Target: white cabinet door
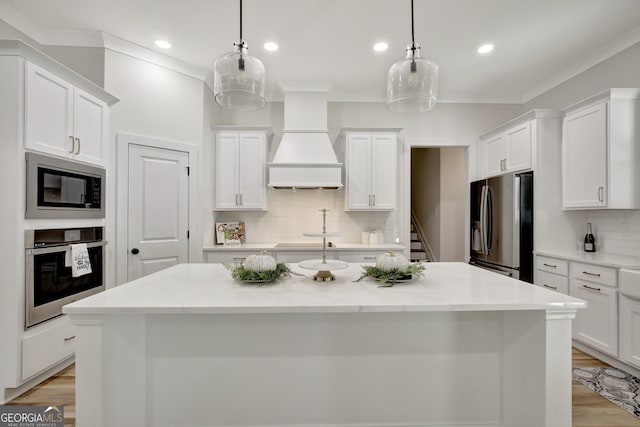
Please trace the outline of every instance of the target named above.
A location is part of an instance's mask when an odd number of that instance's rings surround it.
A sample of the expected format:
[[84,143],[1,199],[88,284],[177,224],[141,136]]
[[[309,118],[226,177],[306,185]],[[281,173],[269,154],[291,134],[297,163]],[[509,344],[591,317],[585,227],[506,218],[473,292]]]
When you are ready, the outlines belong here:
[[509,172],[527,169],[531,168],[531,122],[528,121],[507,131],[505,135],[506,153],[505,170]]
[[265,189],[266,171],[266,133],[218,132],[216,136],[215,143],[215,208],[219,210],[263,210],[266,205]]
[[562,155],[563,191],[563,208],[586,208],[605,207],[607,198],[607,103],[604,102],[594,106],[566,116],[563,121]]
[[570,280],[570,295],[587,301],[587,308],[578,310],[573,325],[573,338],[612,356],[618,356],[618,317],[617,292],[615,288],[574,279]]
[[395,199],[397,191],[396,186],[396,153],[397,147],[395,135],[373,135],[371,143],[371,179],[372,209],[391,210],[396,206]]
[[239,182],[238,187],[240,208],[247,209],[262,209],[265,205],[265,187],[266,165],[266,138],[265,134],[240,134],[239,139],[238,178]]
[[25,148],[74,159],[103,166],[105,162],[108,127],[108,107],[105,103],[53,74],[27,61],[26,65],[25,88]]
[[620,294],[620,358],[627,363],[640,368],[640,300],[629,298]]
[[74,91],[73,118],[73,136],[75,140],[74,157],[78,160],[96,164],[103,165],[106,157],[107,125],[107,113],[108,109],[106,104],[97,98],[75,87]]
[[388,134],[364,133],[356,133],[347,135],[346,146],[346,173],[347,187],[346,196],[347,200],[346,205],[348,210],[394,210],[396,205],[395,201],[397,190],[397,136]]
[[504,133],[490,139],[485,142],[486,158],[486,174],[488,177],[498,175],[504,172],[505,168],[504,164],[506,160],[506,139]]
[[25,91],[25,148],[61,156],[70,157],[74,151],[73,130],[73,86],[59,77],[29,62],[26,62]]
[[347,141],[346,159],[347,195],[347,205],[348,209],[371,209],[371,196],[372,192],[371,185],[371,175],[372,171],[371,156],[371,135],[349,135]]
[[220,133],[216,135],[215,144],[215,207],[218,209],[234,209],[238,207],[239,201],[238,177],[239,137],[238,133]]

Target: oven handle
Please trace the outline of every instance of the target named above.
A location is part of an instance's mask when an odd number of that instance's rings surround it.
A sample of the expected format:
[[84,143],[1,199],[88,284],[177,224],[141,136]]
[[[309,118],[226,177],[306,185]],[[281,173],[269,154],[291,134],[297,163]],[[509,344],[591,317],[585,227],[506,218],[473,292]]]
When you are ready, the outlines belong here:
[[[60,246],[47,247],[39,248],[27,249],[26,253],[27,256],[45,254],[57,252],[65,252],[70,249],[70,245],[62,245]],[[106,246],[108,242],[106,241],[99,241],[97,242],[91,242],[87,243],[87,248],[92,248],[102,246]]]

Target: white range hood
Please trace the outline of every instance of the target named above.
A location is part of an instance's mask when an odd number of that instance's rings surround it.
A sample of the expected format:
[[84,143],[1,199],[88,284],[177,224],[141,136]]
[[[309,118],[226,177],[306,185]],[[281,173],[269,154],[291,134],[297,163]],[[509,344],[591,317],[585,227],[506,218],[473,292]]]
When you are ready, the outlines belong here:
[[327,98],[329,85],[323,84],[304,84],[280,83],[284,93],[284,124],[283,135],[273,160],[269,165],[269,177],[268,186],[272,188],[319,188],[336,189],[342,187],[342,163],[339,163],[328,135],[327,122]]

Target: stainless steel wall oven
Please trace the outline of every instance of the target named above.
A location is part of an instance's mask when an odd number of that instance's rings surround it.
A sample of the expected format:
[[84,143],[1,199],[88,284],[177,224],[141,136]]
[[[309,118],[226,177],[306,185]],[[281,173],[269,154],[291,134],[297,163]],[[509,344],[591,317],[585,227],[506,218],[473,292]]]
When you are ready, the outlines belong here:
[[[107,242],[103,240],[103,227],[85,227],[83,228],[26,230],[25,235],[26,261],[26,310],[25,329],[62,314],[62,307],[66,304],[99,292],[105,290],[105,246]],[[65,265],[66,252],[70,250],[70,245],[76,243],[86,243],[88,251],[92,272],[78,277],[72,277],[72,268]]]

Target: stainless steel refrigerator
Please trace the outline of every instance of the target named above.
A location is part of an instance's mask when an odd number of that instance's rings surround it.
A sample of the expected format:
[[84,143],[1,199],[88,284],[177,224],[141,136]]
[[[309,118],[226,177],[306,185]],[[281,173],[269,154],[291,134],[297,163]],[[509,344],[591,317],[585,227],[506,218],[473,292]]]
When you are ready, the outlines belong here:
[[470,194],[471,202],[470,228],[471,238],[470,263],[506,275],[528,282],[533,284],[533,171],[523,173],[514,173],[472,182]]

